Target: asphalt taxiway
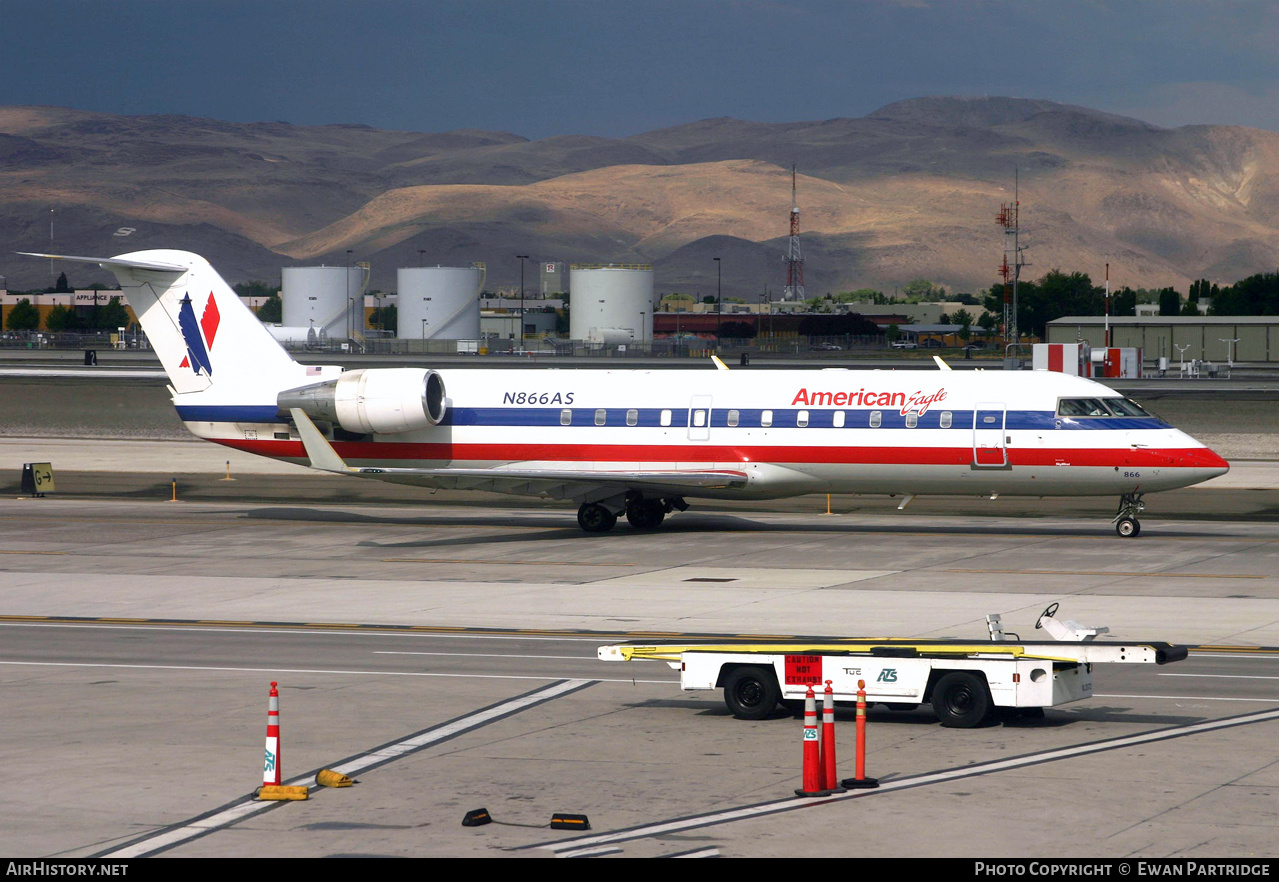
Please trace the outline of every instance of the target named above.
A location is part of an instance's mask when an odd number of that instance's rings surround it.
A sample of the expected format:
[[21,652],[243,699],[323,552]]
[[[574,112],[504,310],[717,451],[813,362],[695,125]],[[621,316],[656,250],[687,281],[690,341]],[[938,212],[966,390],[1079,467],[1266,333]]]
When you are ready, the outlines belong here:
[[[1150,520],[1138,540],[1118,540],[1103,520],[1068,514],[1010,518],[859,511],[688,511],[655,531],[581,535],[568,510],[471,500],[331,504],[294,489],[288,503],[70,497],[2,501],[0,662],[11,798],[0,804],[0,850],[16,855],[251,855],[548,856],[603,855],[1274,856],[1279,767],[1273,750],[1279,706],[1278,524],[1262,520]],[[729,718],[717,693],[684,693],[662,663],[607,664],[593,659],[598,644],[679,634],[956,636],[982,640],[986,613],[1000,612],[1008,630],[1032,634],[1037,614],[1054,601],[1063,616],[1112,629],[1107,638],[1222,646],[1171,666],[1098,668],[1095,698],[1048,712],[1043,721],[1007,721],[972,730],[941,729],[929,714],[873,710],[868,769],[885,783],[881,790],[830,800],[798,801],[800,722],[783,714],[754,724]],[[260,778],[268,682],[281,682],[285,781],[328,766],[354,769],[358,785],[267,809],[249,799]],[[592,830],[577,834],[545,829],[553,813],[586,813]],[[464,829],[462,815],[482,806],[501,824]],[[852,715],[841,712],[849,747]]]

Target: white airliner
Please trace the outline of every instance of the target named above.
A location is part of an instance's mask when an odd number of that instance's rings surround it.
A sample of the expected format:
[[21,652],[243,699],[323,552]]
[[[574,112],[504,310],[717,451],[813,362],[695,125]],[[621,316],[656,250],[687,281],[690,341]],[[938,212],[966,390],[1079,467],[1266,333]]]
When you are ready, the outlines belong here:
[[167,373],[177,414],[195,435],[239,450],[353,476],[429,488],[478,489],[578,502],[578,523],[587,532],[609,531],[623,512],[635,528],[655,528],[673,510],[685,510],[687,498],[764,499],[815,493],[890,494],[904,497],[901,508],[917,495],[1119,496],[1115,530],[1122,537],[1138,536],[1143,493],[1190,486],[1225,473],[1230,465],[1212,450],[1098,382],[1051,372],[784,370],[515,370],[315,367],[296,363],[202,257],[184,251],[150,250],[108,258],[63,257],[98,264],[114,273]]

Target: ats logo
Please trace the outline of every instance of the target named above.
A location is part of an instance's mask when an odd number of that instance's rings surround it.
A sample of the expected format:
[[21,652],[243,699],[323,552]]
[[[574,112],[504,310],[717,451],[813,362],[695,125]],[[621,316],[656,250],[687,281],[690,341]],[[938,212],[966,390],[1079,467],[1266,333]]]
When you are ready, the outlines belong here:
[[179,367],[190,368],[199,374],[211,377],[212,371],[210,355],[220,320],[220,314],[213,294],[211,291],[201,317],[197,323],[193,305],[189,294],[185,294],[179,305],[179,326],[187,348],[187,353]]

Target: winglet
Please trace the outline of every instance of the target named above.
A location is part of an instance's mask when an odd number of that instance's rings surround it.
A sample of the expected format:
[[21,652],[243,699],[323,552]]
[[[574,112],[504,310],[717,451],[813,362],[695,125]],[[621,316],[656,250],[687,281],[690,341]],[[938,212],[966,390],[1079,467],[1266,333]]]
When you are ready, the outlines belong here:
[[726,364],[716,355],[712,354],[710,357],[716,366],[718,370],[722,370],[725,371],[729,370]]
[[953,370],[939,355],[933,355],[933,358],[939,368],[944,371],[949,371]]
[[345,474],[354,471],[346,464],[304,411],[299,408],[291,408],[290,412],[295,423],[312,468],[325,471]]

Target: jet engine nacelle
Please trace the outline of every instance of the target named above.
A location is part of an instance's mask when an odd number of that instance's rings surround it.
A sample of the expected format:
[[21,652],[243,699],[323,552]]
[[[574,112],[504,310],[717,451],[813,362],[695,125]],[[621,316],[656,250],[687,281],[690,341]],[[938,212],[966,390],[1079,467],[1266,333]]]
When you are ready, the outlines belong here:
[[405,368],[351,370],[333,381],[287,390],[278,395],[277,404],[284,412],[297,407],[313,419],[335,423],[343,429],[355,433],[398,433],[438,425],[445,417],[448,405],[443,378],[434,370]]

